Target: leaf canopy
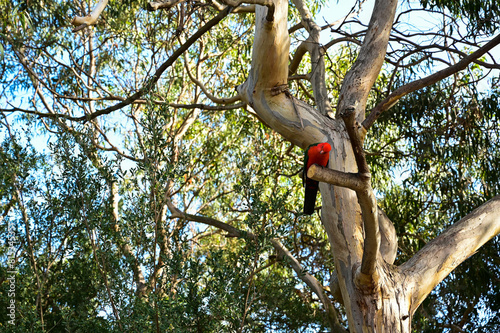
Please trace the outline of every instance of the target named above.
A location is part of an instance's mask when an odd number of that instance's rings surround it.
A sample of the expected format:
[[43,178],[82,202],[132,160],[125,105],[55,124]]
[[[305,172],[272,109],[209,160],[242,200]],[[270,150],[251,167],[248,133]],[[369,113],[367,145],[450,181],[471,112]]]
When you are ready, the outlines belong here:
[[[147,12],[143,1],[111,1],[96,26],[74,35],[69,29],[69,18],[89,12],[87,1],[0,1],[0,7],[13,9],[0,12],[0,135],[0,233],[13,229],[19,242],[15,247],[15,276],[16,326],[8,326],[7,312],[0,313],[2,332],[50,331],[126,332],[130,331],[207,332],[319,332],[329,326],[317,297],[290,268],[288,260],[279,257],[270,240],[279,239],[309,273],[326,286],[330,285],[334,264],[327,237],[318,216],[301,216],[303,193],[300,175],[303,152],[263,125],[251,109],[235,99],[235,87],[245,81],[251,60],[254,14],[232,13],[196,41],[179,59],[166,69],[154,86],[147,86],[154,72],[202,26],[219,13],[215,2],[185,1],[170,9]],[[380,117],[367,138],[366,150],[379,203],[394,223],[399,237],[398,263],[404,262],[444,229],[499,192],[498,169],[500,163],[498,66],[491,69],[476,64],[461,73],[407,96]],[[384,98],[386,93],[426,75],[480,43],[469,34],[476,31],[484,36],[498,28],[497,1],[434,1],[422,1],[423,8],[445,12],[450,29],[431,38],[416,28],[417,39],[408,39],[403,29],[395,33],[384,69],[371,93],[368,109]],[[471,332],[498,331],[500,244],[496,238],[451,274],[425,302],[414,319],[414,332],[434,332],[453,329],[452,324]],[[331,39],[345,38],[346,43],[330,45],[325,52],[327,90],[334,106],[345,75],[356,58],[366,26],[350,18],[332,30]],[[315,106],[311,84],[303,78],[316,69],[306,54],[289,85],[291,94]],[[9,243],[1,239],[0,307],[6,308],[10,301],[8,277]],[[208,223],[196,223],[174,213],[169,204],[190,215],[224,221],[243,232],[237,238]],[[132,104],[91,120],[73,121],[121,102],[145,86],[149,89]],[[305,37],[303,28],[291,32],[292,57]],[[460,30],[459,18],[467,22],[468,38],[460,42],[452,32]],[[296,7],[290,7],[289,27],[301,22]],[[453,51],[433,47],[448,39],[453,41]],[[325,3],[312,1],[307,4],[315,15]],[[401,20],[394,27],[408,28]],[[342,305],[335,305],[343,315]]]

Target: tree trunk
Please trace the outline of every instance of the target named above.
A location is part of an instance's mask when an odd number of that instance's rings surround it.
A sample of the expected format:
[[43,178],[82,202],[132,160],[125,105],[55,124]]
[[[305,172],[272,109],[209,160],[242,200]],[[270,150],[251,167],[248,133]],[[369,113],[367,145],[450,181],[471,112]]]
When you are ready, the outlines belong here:
[[[287,24],[288,1],[284,0],[273,0],[274,15],[267,15],[270,7],[256,6],[256,28],[251,68],[247,81],[238,88],[239,94],[263,122],[293,143],[303,148],[313,143],[328,141],[332,146],[329,168],[336,171],[321,171],[332,177],[317,175],[323,200],[321,218],[332,248],[338,284],[341,296],[340,302],[345,306],[350,332],[410,332],[412,314],[434,287],[460,263],[473,253],[480,246],[500,232],[500,198],[494,198],[459,222],[421,250],[414,258],[400,267],[392,265],[396,256],[397,242],[394,227],[389,219],[377,207],[371,186],[369,170],[362,149],[364,134],[359,124],[363,121],[368,94],[382,66],[397,3],[395,0],[377,0],[364,43],[356,62],[346,76],[341,90],[336,119],[327,118],[325,110],[319,111],[287,94],[289,43]],[[308,11],[302,10],[304,24],[310,24],[308,31],[317,32],[308,20]],[[343,332],[336,320],[331,320],[333,332]],[[321,299],[325,308],[331,309],[330,299]],[[316,76],[314,86],[323,87]],[[300,10],[301,0],[295,0],[296,5]],[[469,232],[459,234],[462,228],[466,228]],[[425,256],[432,256],[436,260],[428,260]]]
[[[404,287],[404,280],[396,267],[384,260],[385,257],[393,261],[396,248],[392,248],[391,253],[385,256],[380,256],[377,272],[379,279],[378,287],[368,290],[361,286],[356,285],[356,276],[361,264],[363,253],[363,223],[362,216],[355,191],[345,188],[324,183],[320,183],[320,187],[323,201],[321,218],[330,241],[335,261],[335,266],[344,305],[348,318],[350,332],[410,332],[411,322],[409,311],[408,291]],[[345,133],[335,132],[332,135],[333,148],[330,157],[330,168],[346,172],[356,173],[357,169],[350,143]],[[392,234],[395,237],[394,230]]]

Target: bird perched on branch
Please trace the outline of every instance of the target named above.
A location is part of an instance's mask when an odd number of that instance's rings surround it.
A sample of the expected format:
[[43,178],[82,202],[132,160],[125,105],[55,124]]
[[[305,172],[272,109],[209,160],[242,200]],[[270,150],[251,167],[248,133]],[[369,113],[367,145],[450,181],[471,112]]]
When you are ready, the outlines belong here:
[[319,182],[314,180],[307,177],[307,172],[310,166],[314,164],[317,164],[325,168],[328,164],[329,158],[329,152],[331,151],[331,147],[329,143],[325,142],[323,143],[318,143],[310,145],[307,149],[305,153],[304,162],[304,167],[303,180],[305,187],[305,197],[304,204],[303,213],[307,215],[311,215],[314,211],[315,204],[319,185]]

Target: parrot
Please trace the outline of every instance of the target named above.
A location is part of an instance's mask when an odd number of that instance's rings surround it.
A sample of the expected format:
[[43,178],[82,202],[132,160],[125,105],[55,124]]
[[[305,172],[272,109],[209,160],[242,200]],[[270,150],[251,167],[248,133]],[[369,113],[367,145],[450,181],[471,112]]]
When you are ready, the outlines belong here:
[[305,153],[304,159],[304,163],[303,182],[305,186],[305,198],[304,202],[303,213],[307,215],[311,215],[314,211],[315,204],[318,190],[319,186],[319,182],[314,180],[307,177],[307,172],[310,166],[314,164],[317,164],[325,168],[328,164],[329,158],[329,152],[331,151],[331,147],[329,143],[325,142],[323,143],[317,143],[310,145],[307,149]]

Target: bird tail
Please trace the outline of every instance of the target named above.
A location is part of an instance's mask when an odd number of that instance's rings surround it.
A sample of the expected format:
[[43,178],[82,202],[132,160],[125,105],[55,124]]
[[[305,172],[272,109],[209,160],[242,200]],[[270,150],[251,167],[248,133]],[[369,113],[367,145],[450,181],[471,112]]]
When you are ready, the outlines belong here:
[[313,214],[315,206],[318,189],[318,182],[314,182],[317,184],[311,184],[309,179],[307,182],[306,180],[305,193],[305,197],[303,211],[304,214],[309,215]]

